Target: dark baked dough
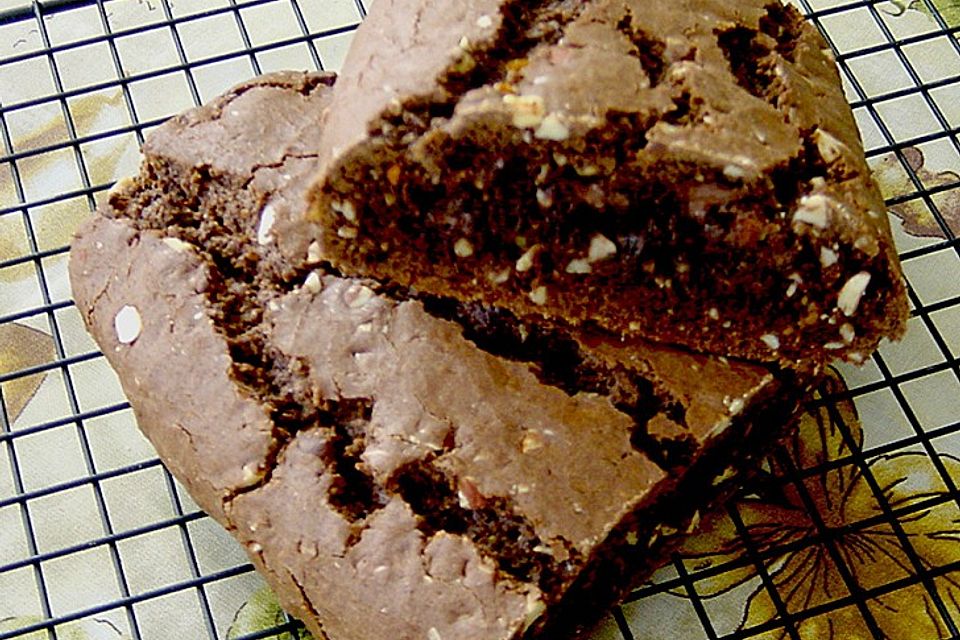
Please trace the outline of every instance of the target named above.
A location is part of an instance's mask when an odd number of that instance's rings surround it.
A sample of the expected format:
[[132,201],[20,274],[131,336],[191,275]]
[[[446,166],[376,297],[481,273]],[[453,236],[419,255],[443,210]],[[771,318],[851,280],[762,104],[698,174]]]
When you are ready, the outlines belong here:
[[843,359],[861,363],[884,336],[900,336],[908,313],[905,292],[883,201],[864,160],[860,138],[826,42],[796,11],[773,0],[654,2],[646,0],[429,0],[380,0],[357,33],[331,106],[311,214],[319,223],[321,253],[344,272],[388,280],[440,295],[508,307],[516,313],[551,316],[711,352],[780,362]]
[[414,295],[373,281],[339,276],[321,265],[304,215],[308,177],[316,171],[316,139],[304,134],[320,126],[334,77],[320,74],[276,74],[242,85],[210,105],[177,117],[150,135],[140,176],[119,185],[74,243],[69,270],[79,310],[122,382],[144,433],[200,505],[236,536],[286,607],[317,636],[338,640],[491,640],[565,635],[594,619],[659,565],[708,504],[730,491],[738,474],[748,473],[762,449],[784,430],[811,378],[739,361],[716,358],[539,323],[524,323],[501,310]]

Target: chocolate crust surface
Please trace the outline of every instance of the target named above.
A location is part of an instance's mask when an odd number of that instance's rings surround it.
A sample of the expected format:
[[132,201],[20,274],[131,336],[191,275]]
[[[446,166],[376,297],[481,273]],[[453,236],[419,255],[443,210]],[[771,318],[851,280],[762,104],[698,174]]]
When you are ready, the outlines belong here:
[[[71,258],[71,277],[80,312],[124,385],[143,431],[202,507],[233,532],[288,609],[316,635],[330,640],[561,637],[587,623],[655,568],[710,501],[724,494],[788,421],[808,381],[769,366],[709,357],[544,323],[526,323],[501,310],[420,296],[375,281],[341,276],[320,263],[304,217],[308,179],[316,169],[317,153],[302,132],[321,125],[334,78],[321,74],[280,74],[243,84],[212,104],[173,120],[152,134],[140,176],[119,186],[77,238]],[[161,296],[143,285],[160,277],[165,284]],[[705,372],[714,383],[698,385]]]
[[907,315],[905,291],[883,201],[864,160],[860,138],[825,40],[796,11],[773,0],[642,3],[638,0],[437,2],[386,0],[373,9],[358,31],[332,102],[311,202],[322,255],[346,273],[395,282],[443,296],[507,307],[519,316],[548,316],[714,353],[781,362],[863,360],[884,336],[901,336]]

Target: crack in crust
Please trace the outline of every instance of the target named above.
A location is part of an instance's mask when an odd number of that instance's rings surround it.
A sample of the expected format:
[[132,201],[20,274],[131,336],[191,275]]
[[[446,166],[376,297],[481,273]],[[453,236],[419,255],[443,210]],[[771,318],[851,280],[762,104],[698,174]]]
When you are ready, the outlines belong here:
[[[428,538],[439,531],[470,535],[503,572],[518,579],[546,584],[562,580],[563,566],[532,550],[540,545],[531,524],[518,515],[503,519],[501,513],[515,513],[508,497],[494,498],[498,508],[488,505],[475,509],[460,508],[443,473],[417,474],[412,465],[395,473],[382,488],[366,470],[361,457],[365,447],[364,428],[369,424],[373,408],[373,399],[318,400],[309,380],[309,366],[303,358],[291,357],[271,343],[265,320],[265,304],[297,289],[293,281],[281,280],[266,267],[254,242],[250,219],[245,222],[211,206],[210,193],[198,195],[197,207],[208,212],[200,226],[179,224],[182,215],[196,217],[192,206],[185,209],[176,202],[192,202],[194,198],[169,184],[161,201],[155,200],[156,192],[137,185],[130,193],[114,195],[111,204],[118,212],[132,208],[130,202],[140,202],[144,216],[126,218],[134,227],[155,229],[195,246],[215,282],[206,293],[215,330],[226,339],[232,359],[232,377],[251,398],[270,409],[270,423],[275,427],[273,444],[262,464],[259,480],[231,492],[223,501],[228,504],[240,496],[261,490],[272,481],[275,470],[298,432],[319,426],[332,434],[323,456],[334,479],[325,499],[353,527],[345,548],[357,545],[371,515],[386,506],[389,494],[398,495],[415,511]],[[217,237],[231,237],[235,240],[215,253],[209,248]],[[431,505],[436,495],[442,496],[439,515]],[[512,545],[514,553],[503,554],[498,544]],[[525,554],[531,553],[540,560],[524,561]],[[450,437],[446,450],[454,446]],[[422,461],[425,470],[430,462]]]
[[659,85],[663,79],[667,66],[664,56],[667,44],[662,40],[648,33],[636,25],[633,13],[628,4],[624,16],[617,25],[617,29],[627,37],[634,46],[630,53],[639,59],[642,67],[649,77],[651,89]]
[[403,145],[432,128],[438,128],[440,120],[449,119],[461,98],[472,90],[504,83],[508,84],[518,70],[518,63],[535,47],[545,42],[554,44],[562,35],[564,26],[579,17],[590,5],[591,0],[576,1],[572,0],[512,0],[501,5],[501,26],[495,37],[482,46],[474,47],[468,42],[462,58],[445,69],[438,81],[443,90],[443,99],[413,97],[393,110],[382,114],[380,123],[373,125],[372,132],[390,138],[393,144]]

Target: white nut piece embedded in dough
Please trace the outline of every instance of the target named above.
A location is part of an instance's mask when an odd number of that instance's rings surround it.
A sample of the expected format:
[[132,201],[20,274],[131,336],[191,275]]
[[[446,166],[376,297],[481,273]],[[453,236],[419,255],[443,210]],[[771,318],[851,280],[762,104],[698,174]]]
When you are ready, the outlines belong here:
[[366,286],[360,285],[359,287],[353,288],[347,293],[353,295],[352,299],[349,300],[348,305],[350,308],[357,309],[365,305],[374,298],[375,294],[373,290]]
[[771,334],[766,334],[760,337],[764,344],[772,350],[778,350],[780,347],[780,340],[777,335]]
[[331,208],[334,212],[338,213],[351,222],[356,222],[357,218],[356,209],[352,202],[348,201],[341,202],[331,202]]
[[872,278],[871,274],[867,272],[860,272],[849,279],[844,285],[839,293],[837,305],[843,314],[848,317],[853,316],[856,312],[864,293]]
[[544,444],[540,438],[533,434],[526,434],[521,442],[521,450],[524,454],[532,452],[543,448]]
[[554,203],[552,196],[547,192],[542,189],[537,189],[536,194],[536,199],[539,205],[544,208],[550,208]]
[[497,285],[501,285],[505,283],[510,279],[511,273],[511,269],[507,267],[498,272],[490,272],[486,274],[486,279],[492,283]]
[[812,194],[801,198],[798,208],[793,216],[793,223],[804,223],[822,229],[828,228],[830,221],[830,214],[831,204],[829,199],[825,196],[821,194]]
[[588,253],[588,262],[592,263],[604,260],[615,256],[617,252],[617,248],[615,244],[605,236],[600,233],[592,237]]
[[565,268],[565,272],[569,274],[588,274],[592,272],[592,267],[587,259],[572,259]]
[[534,128],[539,126],[544,119],[545,113],[544,99],[541,96],[533,95],[524,96],[520,95],[508,94],[503,96],[503,101],[510,111],[512,116],[512,125],[518,128]]
[[844,150],[848,148],[839,140],[831,134],[822,129],[817,129],[812,136],[817,146],[821,156],[828,164],[832,164],[843,156]]
[[273,227],[276,221],[276,209],[269,203],[262,208],[257,234],[257,244],[264,245],[271,243],[274,238],[272,232]]
[[731,415],[737,415],[745,408],[745,399],[741,397],[732,398],[726,397],[723,400],[724,405],[726,406]]
[[842,338],[847,344],[851,344],[855,340],[856,336],[855,328],[849,323],[843,323],[840,328],[839,331]]
[[304,288],[308,291],[315,294],[320,292],[322,289],[322,282],[319,275],[315,270],[306,277],[304,284]]
[[725,177],[731,180],[739,180],[748,176],[748,173],[746,169],[738,165],[733,164],[729,164],[724,167],[723,173]]
[[823,268],[828,268],[836,264],[839,259],[837,253],[829,247],[821,247],[820,254],[820,261]]
[[248,463],[242,467],[242,482],[244,486],[249,486],[259,481],[263,477],[263,473],[261,470],[259,465],[255,463]]
[[316,264],[320,262],[322,258],[320,245],[317,241],[313,241],[309,246],[307,252],[307,264]]
[[172,237],[166,237],[161,240],[162,242],[169,247],[178,252],[187,252],[192,249],[192,245],[178,238]]
[[698,528],[701,520],[700,511],[696,510],[691,518],[690,522],[686,530],[686,533],[691,534]]
[[461,258],[466,258],[472,256],[474,253],[474,249],[472,243],[465,238],[459,238],[454,245],[454,251],[455,255]]
[[540,245],[534,245],[521,256],[516,262],[515,267],[517,271],[522,273],[530,270],[533,266],[535,257],[540,250]]
[[546,286],[541,285],[532,290],[529,294],[529,298],[534,304],[542,306],[547,303],[548,294]]
[[139,312],[134,306],[126,305],[116,313],[114,320],[114,324],[117,340],[122,344],[132,344],[141,334],[143,327],[142,320]]
[[566,124],[564,124],[556,114],[551,113],[545,117],[538,128],[534,131],[534,136],[539,139],[555,141],[561,141],[569,139],[570,131]]
[[537,593],[532,591],[527,593],[526,605],[525,609],[526,613],[523,630],[525,631],[537,621],[546,610],[546,605]]

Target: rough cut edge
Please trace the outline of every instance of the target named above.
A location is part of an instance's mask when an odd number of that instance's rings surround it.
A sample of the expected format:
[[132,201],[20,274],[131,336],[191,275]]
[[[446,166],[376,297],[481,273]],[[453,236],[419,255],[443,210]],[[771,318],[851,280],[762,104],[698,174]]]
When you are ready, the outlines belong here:
[[[348,260],[344,263],[342,247],[350,243],[350,237],[335,238],[334,231],[347,214],[336,211],[337,203],[326,189],[338,178],[355,172],[360,167],[351,165],[351,158],[362,164],[353,151],[371,143],[363,141],[367,132],[377,133],[389,123],[401,119],[397,114],[410,110],[417,113],[430,111],[425,105],[438,108],[443,114],[456,112],[444,105],[465,100],[467,92],[448,78],[456,77],[463,62],[463,55],[431,56],[426,75],[441,79],[432,85],[423,79],[404,89],[405,75],[397,71],[398,81],[384,83],[382,96],[365,85],[382,74],[384,62],[365,36],[374,32],[373,26],[391,33],[402,46],[429,49],[430,33],[426,31],[425,22],[434,19],[439,10],[423,9],[408,21],[404,15],[391,21],[386,8],[378,7],[366,24],[362,26],[350,55],[351,65],[336,91],[329,121],[337,125],[326,130],[330,143],[321,156],[322,167],[313,191],[315,215],[324,222],[323,241],[325,256],[352,273],[387,279],[400,273],[391,267],[386,271]],[[851,330],[836,332],[849,321],[834,310],[830,320],[837,325],[831,329],[825,325],[811,344],[801,345],[800,350],[808,357],[826,360],[839,356],[858,363],[863,361],[876,347],[882,337],[900,338],[904,332],[908,309],[898,259],[890,238],[889,223],[882,215],[875,221],[866,220],[865,211],[883,211],[882,200],[860,153],[839,142],[825,127],[821,130],[814,127],[807,142],[823,149],[821,155],[842,156],[854,172],[836,180],[836,187],[851,190],[837,203],[838,217],[850,216],[853,210],[860,212],[861,222],[853,221],[853,226],[865,234],[847,237],[845,227],[851,220],[845,220],[839,231],[841,244],[860,247],[874,244],[872,250],[880,256],[869,268],[875,270],[874,281],[889,279],[890,291],[881,291],[878,295],[887,296],[887,301],[870,320],[873,325],[867,333],[861,328],[850,338]],[[471,59],[480,60],[493,55],[498,62],[495,44],[501,41],[503,33],[511,32],[509,16],[516,2],[487,2],[482,6],[459,9],[450,14],[462,27]],[[818,76],[815,81],[820,83],[812,90],[825,91],[846,106],[839,91],[837,70],[828,62],[828,54],[819,52],[827,46],[811,26],[804,24],[799,37],[801,54],[810,66],[833,80],[831,85]],[[778,360],[795,365],[801,357],[788,336],[773,332],[759,333],[737,346],[737,354],[768,360]],[[510,300],[498,299],[494,293],[484,300],[489,303],[504,303],[520,314],[558,313],[558,309],[541,306],[547,289],[534,286],[529,292],[510,292]],[[836,307],[847,313],[858,275],[855,269],[836,282],[836,291],[827,292],[826,299],[836,299]],[[724,341],[696,335],[695,330],[671,333],[669,339],[724,354]],[[859,145],[859,138],[849,110],[833,114],[844,134]],[[434,282],[428,278],[407,282],[404,274],[401,278],[403,284],[416,286],[443,295],[444,282]],[[429,133],[423,133],[408,147],[427,156],[431,153],[429,144],[421,144]],[[641,324],[640,328],[608,327],[623,334],[638,331],[656,339],[656,331]],[[795,219],[805,217],[801,188],[791,205]],[[364,189],[378,192],[378,183],[387,180],[385,176],[365,176]],[[359,91],[369,89],[378,97],[356,101]],[[815,239],[814,244],[828,249],[833,238]],[[439,125],[432,125],[425,131],[435,133],[445,126],[441,116]],[[821,232],[812,225],[804,232],[818,237]],[[370,102],[387,104],[383,110],[370,109]],[[821,126],[814,115],[800,112],[802,116]],[[455,296],[469,298],[468,291],[453,290]],[[486,30],[478,28],[483,17],[489,18]],[[394,2],[396,10],[407,6],[402,2]],[[502,123],[498,116],[490,121],[495,126]],[[420,158],[429,166],[430,157]],[[547,1],[534,5],[552,6]],[[705,315],[704,322],[708,324],[713,321]],[[812,193],[816,197],[825,198],[824,194]],[[414,16],[411,4],[407,13]],[[484,81],[491,79],[480,73]],[[791,85],[788,95],[796,89]]]

